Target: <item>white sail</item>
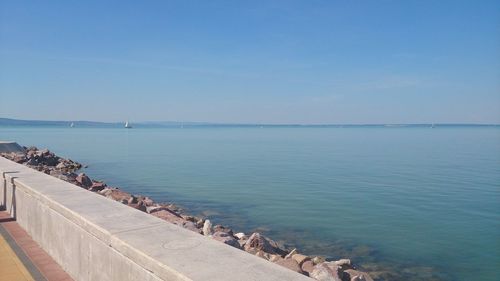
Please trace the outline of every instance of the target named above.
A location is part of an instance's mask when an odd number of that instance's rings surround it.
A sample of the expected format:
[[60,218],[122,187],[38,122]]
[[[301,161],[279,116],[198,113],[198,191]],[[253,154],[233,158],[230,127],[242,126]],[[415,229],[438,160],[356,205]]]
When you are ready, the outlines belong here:
[[132,126],[128,123],[130,122],[126,121],[125,126],[125,128],[132,128]]

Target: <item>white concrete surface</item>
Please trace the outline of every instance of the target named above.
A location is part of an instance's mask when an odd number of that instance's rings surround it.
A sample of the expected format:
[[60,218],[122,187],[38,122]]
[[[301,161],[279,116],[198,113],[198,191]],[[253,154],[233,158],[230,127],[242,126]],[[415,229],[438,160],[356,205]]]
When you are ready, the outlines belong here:
[[76,186],[0,157],[0,170],[4,184],[0,188],[0,205],[4,206],[17,220],[20,225],[77,281],[97,280],[144,280],[148,281],[167,280],[243,280],[262,281],[269,280],[308,281],[312,279],[279,266],[204,236],[200,235]]

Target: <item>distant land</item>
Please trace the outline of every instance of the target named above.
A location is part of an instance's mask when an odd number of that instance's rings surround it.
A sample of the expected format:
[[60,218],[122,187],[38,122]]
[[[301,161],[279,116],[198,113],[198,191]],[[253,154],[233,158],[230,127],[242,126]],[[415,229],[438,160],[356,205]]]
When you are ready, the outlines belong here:
[[[440,127],[472,126],[489,127],[493,126],[495,127],[500,126],[500,124],[485,124],[463,123],[437,123],[433,124],[427,123],[405,124],[264,124],[266,123],[258,124],[215,123],[203,122],[191,122],[169,121],[148,121],[136,122],[130,121],[130,123],[133,127],[144,128],[164,128],[187,127],[433,127],[431,126]],[[120,128],[124,127],[125,122],[109,122],[87,121],[70,120],[66,121],[40,120],[25,120],[6,118],[0,118],[0,126],[24,126],[69,127],[72,122],[75,127],[91,127],[114,128]]]

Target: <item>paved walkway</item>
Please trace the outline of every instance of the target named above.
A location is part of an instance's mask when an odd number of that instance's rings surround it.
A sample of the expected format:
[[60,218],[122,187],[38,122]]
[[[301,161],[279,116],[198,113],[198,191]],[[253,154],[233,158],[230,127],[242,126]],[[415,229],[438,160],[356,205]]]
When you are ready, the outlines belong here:
[[0,211],[0,281],[73,281],[70,277],[45,251],[41,249],[37,243],[33,241],[29,235],[12,219],[8,213],[4,211]]

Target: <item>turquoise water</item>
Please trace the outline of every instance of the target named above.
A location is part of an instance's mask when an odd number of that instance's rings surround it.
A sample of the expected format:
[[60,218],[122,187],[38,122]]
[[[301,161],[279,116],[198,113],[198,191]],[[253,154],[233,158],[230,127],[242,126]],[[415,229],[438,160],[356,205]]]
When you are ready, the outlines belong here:
[[349,256],[369,270],[392,270],[398,273],[391,280],[498,280],[500,254],[500,127],[376,128],[367,127],[351,128],[230,128],[220,127],[133,129],[0,127],[0,139],[14,140],[22,144],[48,148],[59,154],[89,165],[85,173],[130,192],[148,195],[157,200],[175,202],[195,214],[203,213],[215,221],[243,231],[260,230],[277,240],[282,240],[311,254],[323,254],[333,258]]

